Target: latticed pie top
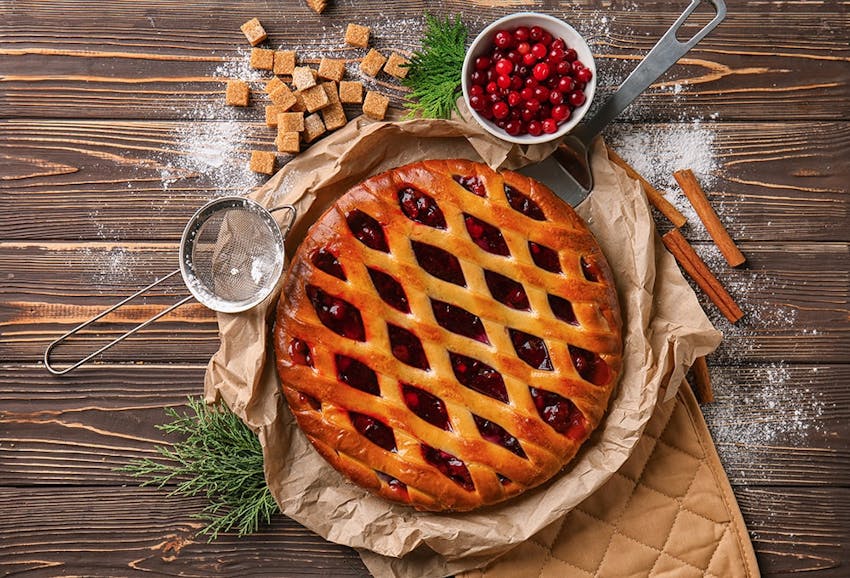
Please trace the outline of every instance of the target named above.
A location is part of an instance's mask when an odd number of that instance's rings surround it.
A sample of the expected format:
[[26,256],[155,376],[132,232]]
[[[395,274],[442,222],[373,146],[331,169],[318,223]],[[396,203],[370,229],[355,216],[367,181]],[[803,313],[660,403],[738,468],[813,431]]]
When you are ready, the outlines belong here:
[[353,481],[389,499],[423,510],[468,510],[507,499],[549,479],[570,461],[601,419],[620,370],[622,345],[620,312],[611,273],[603,254],[581,219],[542,184],[514,172],[496,173],[485,165],[464,160],[416,162],[376,176],[349,190],[313,225],[289,266],[278,308],[275,336],[278,369],[287,401],[303,431],[324,458]]

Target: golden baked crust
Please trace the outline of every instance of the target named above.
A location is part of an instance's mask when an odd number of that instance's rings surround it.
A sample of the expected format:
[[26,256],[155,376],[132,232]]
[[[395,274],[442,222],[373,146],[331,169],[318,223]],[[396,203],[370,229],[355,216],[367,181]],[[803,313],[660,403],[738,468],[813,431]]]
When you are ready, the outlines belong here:
[[621,317],[612,275],[598,244],[576,213],[543,185],[515,172],[497,173],[485,165],[462,159],[413,163],[376,176],[349,190],[312,226],[289,266],[278,306],[274,337],[278,370],[287,401],[303,431],[324,458],[353,481],[386,498],[429,511],[462,511],[500,502],[548,480],[568,463],[601,420],[620,372],[622,350]]

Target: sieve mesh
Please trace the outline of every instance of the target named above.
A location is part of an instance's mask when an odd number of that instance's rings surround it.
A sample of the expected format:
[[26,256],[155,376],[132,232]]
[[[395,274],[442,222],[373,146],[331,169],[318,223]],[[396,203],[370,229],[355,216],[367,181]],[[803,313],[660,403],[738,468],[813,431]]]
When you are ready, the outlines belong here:
[[181,263],[188,288],[202,303],[215,310],[227,312],[241,310],[259,302],[269,294],[280,276],[283,263],[282,237],[277,225],[265,210],[255,208],[252,204],[234,202],[221,204],[204,213],[199,214],[186,235],[182,252],[183,258]]

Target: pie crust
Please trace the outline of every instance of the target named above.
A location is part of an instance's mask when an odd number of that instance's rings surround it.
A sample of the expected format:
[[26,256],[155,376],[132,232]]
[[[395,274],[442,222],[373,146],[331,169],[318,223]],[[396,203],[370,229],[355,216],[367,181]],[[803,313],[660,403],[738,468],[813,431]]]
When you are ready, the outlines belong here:
[[549,480],[571,460],[601,420],[620,373],[622,350],[621,317],[611,270],[595,239],[576,213],[540,183],[514,172],[495,172],[485,165],[463,159],[417,162],[372,177],[341,196],[310,229],[289,265],[277,310],[274,337],[278,371],[285,396],[297,422],[319,453],[335,468],[356,483],[388,499],[429,511],[464,511],[500,502]]

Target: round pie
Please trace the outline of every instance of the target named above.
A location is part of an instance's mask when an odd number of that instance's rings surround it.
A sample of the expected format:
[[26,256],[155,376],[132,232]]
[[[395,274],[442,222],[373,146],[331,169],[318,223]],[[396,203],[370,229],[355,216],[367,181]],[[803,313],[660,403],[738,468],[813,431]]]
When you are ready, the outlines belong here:
[[577,214],[543,185],[516,172],[499,172],[466,159],[413,163],[370,178],[341,196],[313,225],[292,260],[285,278],[274,331],[277,367],[287,402],[305,435],[332,466],[358,484],[386,498],[428,511],[464,511],[502,501],[547,481],[573,458],[601,420],[620,372],[622,351],[621,318],[611,271],[595,239]]

